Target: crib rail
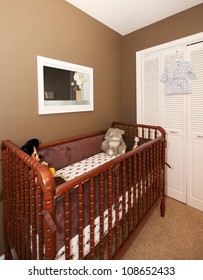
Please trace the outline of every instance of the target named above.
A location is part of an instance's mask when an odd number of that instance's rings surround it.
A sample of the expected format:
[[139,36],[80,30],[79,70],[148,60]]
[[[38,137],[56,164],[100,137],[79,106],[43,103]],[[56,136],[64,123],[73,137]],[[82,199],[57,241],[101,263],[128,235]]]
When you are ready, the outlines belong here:
[[165,131],[162,127],[158,126],[149,125],[132,123],[125,123],[117,121],[116,121],[112,123],[112,127],[123,129],[127,135],[131,136],[134,139],[135,136],[144,138],[149,139],[154,139],[158,137],[159,136],[161,136],[165,138]]

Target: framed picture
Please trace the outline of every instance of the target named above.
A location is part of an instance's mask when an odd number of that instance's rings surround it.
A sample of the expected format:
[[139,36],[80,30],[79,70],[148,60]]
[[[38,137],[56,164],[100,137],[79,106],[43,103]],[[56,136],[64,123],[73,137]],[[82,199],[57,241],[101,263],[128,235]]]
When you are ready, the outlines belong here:
[[75,112],[92,111],[94,110],[93,93],[93,68],[88,67],[70,63],[53,59],[40,56],[37,56],[37,67],[38,89],[38,114],[49,114],[64,113]]

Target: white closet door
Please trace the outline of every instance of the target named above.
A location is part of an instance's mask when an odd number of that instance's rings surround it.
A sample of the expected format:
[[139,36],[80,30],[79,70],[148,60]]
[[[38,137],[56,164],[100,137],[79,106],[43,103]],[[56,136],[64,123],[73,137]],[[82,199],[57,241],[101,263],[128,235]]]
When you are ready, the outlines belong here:
[[141,82],[140,86],[138,90],[141,94],[137,95],[139,96],[137,112],[138,112],[138,123],[143,123],[153,125],[160,125],[160,88],[160,54],[154,54],[149,56],[142,58],[142,63],[141,68],[142,66]]
[[[165,90],[166,84],[162,88],[162,121],[161,126],[165,129],[166,133],[167,146],[166,153],[166,161],[170,166],[171,168],[166,167],[166,195],[185,203],[186,201],[186,139],[186,96],[178,94],[168,95]],[[179,48],[177,54],[177,49],[171,49],[163,52],[162,69],[165,69],[166,65],[175,62],[177,58],[183,58],[184,49]]]
[[193,207],[194,207],[203,211],[203,43],[199,43],[192,46],[189,46],[188,49],[189,58],[192,64],[193,70],[196,74],[196,78],[191,82],[192,93],[188,97],[188,162],[187,166],[188,184],[188,204]]

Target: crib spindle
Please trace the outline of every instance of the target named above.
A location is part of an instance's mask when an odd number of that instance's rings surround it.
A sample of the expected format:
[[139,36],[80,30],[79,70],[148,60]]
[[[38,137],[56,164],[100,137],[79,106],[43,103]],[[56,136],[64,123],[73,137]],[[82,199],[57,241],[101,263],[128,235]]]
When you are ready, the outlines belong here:
[[30,198],[29,181],[29,169],[27,165],[25,165],[24,168],[25,187],[25,233],[26,251],[26,259],[30,259],[31,257],[31,244],[30,227]]
[[124,243],[126,238],[126,160],[123,161],[122,170],[122,243]]
[[[49,205],[54,202],[52,202],[50,201],[45,198],[43,199],[43,194],[42,190],[40,186],[41,185],[37,185],[36,193],[37,197],[37,209],[36,207],[37,215],[37,230],[38,228],[37,237],[38,249],[37,247],[38,255],[38,259],[42,260],[43,258],[44,260],[43,245],[43,219],[42,215],[43,211],[43,202],[44,199],[44,204],[45,203]],[[49,244],[47,241],[47,250],[46,248],[47,254],[51,254],[53,249],[51,242]],[[51,235],[51,231],[49,227],[48,228],[47,226],[46,231],[49,236]],[[53,207],[49,210],[46,210],[49,212]],[[50,256],[50,260],[52,257],[53,256]],[[52,248],[49,248],[50,247]]]
[[120,245],[120,241],[119,237],[120,235],[119,218],[119,209],[120,204],[119,201],[120,191],[119,187],[120,171],[120,164],[117,164],[115,167],[115,213],[115,242],[116,252],[114,253],[117,253],[119,249]]
[[[71,258],[70,253],[70,237],[71,233],[70,228],[71,230],[70,223],[70,195],[69,191],[66,191],[65,196],[65,257],[68,261]],[[78,209],[80,210],[79,215],[80,216],[84,215],[81,212],[80,205]],[[82,201],[83,203],[83,198],[79,198],[80,202]],[[82,194],[83,196],[83,192],[82,190]]]
[[100,205],[99,203],[100,207],[100,259],[103,260],[104,260],[104,202],[104,174],[105,173],[101,172],[100,177]]
[[131,178],[132,172],[132,158],[129,158],[128,163],[128,182],[127,186],[128,194],[128,207],[127,205],[128,213],[128,235],[130,235],[130,233],[132,230],[132,209],[131,196],[132,188],[131,190],[132,186],[132,176]]
[[83,189],[83,184],[80,184],[78,190],[78,227],[79,245],[79,259],[83,259],[83,237],[84,219],[84,211],[83,213],[84,208],[84,204]]
[[146,193],[146,153],[144,149],[142,152],[142,218],[145,214],[145,209]]
[[146,203],[145,205],[146,209],[146,213],[148,211],[150,203],[149,204],[150,200],[149,195],[150,179],[150,175],[149,162],[149,155],[150,151],[148,147],[147,149],[146,160]]
[[138,154],[138,203],[137,201],[138,205],[138,223],[141,219],[141,201],[142,197],[141,195],[142,191],[141,187],[142,189],[142,182],[141,184],[142,176],[142,155],[140,151]]
[[137,154],[133,155],[133,226],[135,229],[137,222],[137,193],[137,176],[138,178],[137,173]]
[[31,227],[30,232],[31,230],[31,255],[33,260],[37,259],[37,245],[36,234],[37,236],[36,227],[37,229],[36,220],[36,194],[35,179],[35,175],[34,170],[31,170],[29,175],[30,189],[30,211]]
[[7,259],[11,259],[11,251],[9,245],[9,237],[11,242],[12,236],[11,234],[8,238],[7,230],[10,230],[11,225],[10,214],[10,209],[12,209],[12,205],[9,205],[9,198],[11,194],[10,192],[11,188],[9,186],[12,181],[10,180],[9,171],[12,173],[12,167],[11,170],[9,169],[9,165],[8,161],[9,157],[9,152],[8,148],[3,148],[3,146],[1,151],[2,153],[2,181],[4,186],[3,191],[3,213],[4,233],[4,240],[5,254],[5,258]]
[[94,259],[94,219],[95,217],[94,210],[95,212],[94,207],[94,181],[93,177],[91,177],[90,182],[90,258],[93,259]]
[[158,161],[157,162],[158,158],[158,147],[156,142],[155,145],[155,161],[154,159],[155,169],[154,167],[155,171],[155,195],[154,199],[156,202],[158,195],[158,165],[157,167]]
[[112,259],[112,204],[113,200],[112,196],[113,192],[112,185],[112,170],[110,167],[108,170],[108,259]]

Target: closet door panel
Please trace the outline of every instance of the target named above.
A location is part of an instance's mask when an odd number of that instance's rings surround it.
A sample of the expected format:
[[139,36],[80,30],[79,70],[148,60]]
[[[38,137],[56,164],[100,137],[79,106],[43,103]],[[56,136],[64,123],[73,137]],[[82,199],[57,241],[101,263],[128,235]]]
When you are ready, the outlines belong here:
[[142,106],[138,108],[138,122],[153,125],[160,125],[160,68],[160,55],[154,54],[149,56],[142,58],[142,66],[141,85],[139,89],[142,93],[138,96],[141,98],[139,107],[140,105]]
[[184,140],[182,136],[177,134],[169,134],[168,132],[167,137],[167,148],[166,161],[170,166],[170,168],[167,167],[166,178],[166,195],[173,198],[183,202],[186,202],[186,195],[185,186],[186,182],[185,177],[185,172],[183,166],[185,165],[185,161],[184,144],[183,142]]
[[[185,151],[186,147],[186,142],[185,138],[186,134],[186,96],[179,94],[166,94],[166,84],[164,84],[162,91],[162,125],[166,132],[167,145],[166,154],[166,160],[171,168],[167,167],[166,172],[166,194],[171,197],[185,203],[186,201],[186,155]],[[179,48],[177,53],[177,49],[173,49],[163,52],[162,64],[162,68],[165,69],[166,65],[174,62],[178,59],[182,59],[183,57],[184,50]]]
[[188,189],[189,193],[188,202],[189,205],[203,211],[203,134],[202,136],[202,140],[201,138],[195,139],[195,138],[191,140],[190,147],[191,152],[190,159],[191,159],[190,166],[191,167],[190,174],[188,182]]
[[196,76],[194,80],[191,82],[191,86],[192,92],[188,97],[188,139],[187,137],[188,145],[188,162],[187,166],[188,184],[188,204],[198,209],[203,211],[203,43],[199,43],[188,47],[188,56],[192,64],[193,70]]

